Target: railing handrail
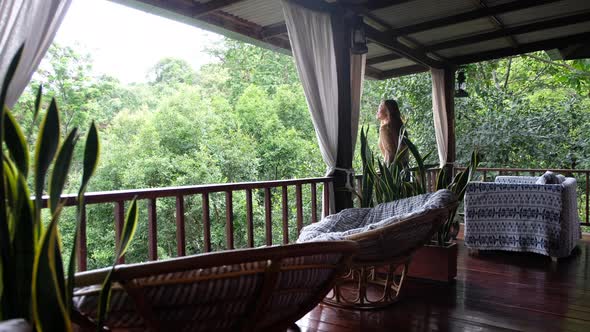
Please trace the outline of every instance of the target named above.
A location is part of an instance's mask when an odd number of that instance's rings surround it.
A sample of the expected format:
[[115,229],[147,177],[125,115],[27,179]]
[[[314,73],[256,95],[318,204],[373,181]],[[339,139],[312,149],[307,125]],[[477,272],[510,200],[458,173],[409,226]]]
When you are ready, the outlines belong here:
[[[578,172],[583,173],[590,172],[590,169],[571,169],[549,168],[510,168],[488,167],[478,167],[476,171],[491,171],[514,172],[542,172],[549,171],[566,173],[569,172]],[[467,167],[461,166],[457,166],[454,168],[461,170],[465,169]]]
[[[84,194],[85,204],[91,204],[110,203],[120,201],[128,201],[134,198],[141,199],[150,199],[193,195],[207,193],[212,193],[253,189],[262,189],[298,185],[316,183],[323,183],[332,181],[333,177],[317,177],[312,178],[277,180],[253,182],[246,182],[215,184],[208,184],[184,186],[179,186],[155,188],[149,188],[95,192],[89,192]],[[77,194],[67,194],[61,196],[62,202],[67,206],[73,206],[77,205]],[[43,205],[47,206],[48,196],[43,195]]]

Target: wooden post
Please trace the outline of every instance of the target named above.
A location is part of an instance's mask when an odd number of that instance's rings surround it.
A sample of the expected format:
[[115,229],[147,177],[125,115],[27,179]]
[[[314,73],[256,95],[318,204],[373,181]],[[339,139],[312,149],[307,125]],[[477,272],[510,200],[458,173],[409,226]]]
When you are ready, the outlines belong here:
[[[351,28],[351,19],[344,17],[346,13],[342,10],[335,10],[332,14],[332,23],[335,53],[337,69],[338,85],[338,143],[336,167],[344,169],[352,169],[353,149],[352,151],[351,117],[352,112],[351,89],[351,55],[350,50],[352,29]],[[346,172],[340,171],[336,171],[334,174],[335,207],[337,212],[353,206],[352,195],[350,191],[346,189],[347,177]]]
[[454,99],[455,87],[455,73],[456,69],[453,67],[448,67],[444,69],[444,79],[445,101],[447,117],[448,138],[447,159],[447,165],[452,165],[456,160],[456,148],[455,125]]

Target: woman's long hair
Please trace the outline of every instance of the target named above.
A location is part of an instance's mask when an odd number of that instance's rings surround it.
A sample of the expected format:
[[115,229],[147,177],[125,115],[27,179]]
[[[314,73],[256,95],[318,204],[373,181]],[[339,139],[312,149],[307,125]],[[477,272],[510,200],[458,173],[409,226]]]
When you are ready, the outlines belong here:
[[395,100],[390,99],[384,101],[384,104],[389,116],[390,123],[394,123],[399,125],[399,127],[395,129],[400,129],[403,125],[403,121],[401,117],[401,115],[398,104]]

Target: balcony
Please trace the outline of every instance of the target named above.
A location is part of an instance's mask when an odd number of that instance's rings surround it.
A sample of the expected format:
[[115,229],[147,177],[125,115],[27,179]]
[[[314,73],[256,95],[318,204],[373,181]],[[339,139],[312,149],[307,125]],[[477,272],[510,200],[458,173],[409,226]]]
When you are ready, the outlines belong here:
[[[581,331],[590,328],[590,309],[586,292],[590,284],[587,274],[589,267],[590,238],[585,236],[571,257],[552,263],[546,256],[506,252],[491,252],[470,256],[463,244],[459,233],[459,251],[456,281],[449,285],[410,278],[402,301],[387,308],[374,311],[360,311],[340,309],[320,304],[297,323],[303,331],[390,331],[394,325],[401,331],[464,330],[492,331]],[[329,177],[304,179],[175,187],[90,193],[86,195],[86,205],[103,205],[113,209],[115,235],[119,236],[122,225],[125,202],[135,198],[147,202],[147,244],[149,260],[158,260],[158,221],[174,219],[176,225],[175,244],[178,256],[187,255],[186,212],[195,201],[201,201],[202,252],[253,246],[293,243],[303,226],[320,220],[322,204],[318,191],[334,180]],[[581,225],[588,226],[588,181],[590,170],[555,170],[577,178]],[[224,214],[216,222],[224,222],[225,236],[224,246],[212,244],[212,222],[210,197],[222,194],[225,204]],[[489,181],[496,175],[540,175],[546,170],[538,169],[480,168],[477,173],[480,179]],[[93,219],[84,213],[79,250],[79,270],[87,269],[89,253],[86,236],[86,227],[92,227]],[[175,211],[173,216],[157,215],[158,202],[166,199],[175,201]],[[255,219],[257,213],[264,216],[263,237],[256,237]],[[244,194],[246,199],[245,210],[236,209],[233,197]],[[431,170],[427,178],[428,186],[433,190],[438,170]],[[242,236],[235,231],[237,224],[246,228],[245,241],[235,241]],[[65,196],[66,206],[76,206],[75,196]],[[254,211],[256,199],[262,200],[263,211]],[[244,215],[245,219],[238,219],[235,215]],[[281,241],[277,241],[277,231]]]
[[[563,11],[558,1],[514,1],[488,6],[485,2],[430,5],[431,13],[418,1],[247,1],[233,0],[187,1],[120,0],[125,4],[166,17],[204,27],[234,37],[293,54],[300,74],[324,161],[333,176],[307,179],[191,186],[88,193],[81,213],[77,268],[81,271],[103,266],[94,256],[97,245],[103,252],[114,251],[114,243],[121,238],[126,203],[137,198],[141,205],[140,230],[134,243],[139,246],[120,259],[119,263],[159,260],[223,250],[258,246],[293,243],[304,226],[318,221],[328,208],[319,201],[318,190],[323,191],[323,202],[335,201],[337,211],[353,206],[352,194],[346,190],[352,165],[363,75],[381,80],[426,71],[431,72],[434,125],[440,167],[450,167],[457,161],[455,131],[455,91],[463,90],[462,75],[455,75],[457,68],[477,62],[543,50],[554,50],[561,59],[588,58],[586,43],[590,35],[586,25],[589,7],[581,2]],[[582,240],[573,255],[556,263],[543,256],[497,252],[468,256],[459,237],[460,249],[457,280],[449,286],[412,280],[405,291],[405,299],[395,305],[376,311],[343,310],[319,305],[299,321],[299,326],[310,331],[404,330],[561,331],[590,331],[588,259],[589,240]],[[589,227],[589,170],[555,170],[578,178],[579,215],[583,226]],[[487,181],[495,174],[537,174],[546,170],[481,168],[480,178]],[[269,263],[264,276],[276,283],[279,263]],[[530,9],[529,15],[514,15],[513,21],[505,25],[496,17]],[[321,19],[322,24],[308,25],[298,18],[300,14]],[[54,32],[46,32],[34,53],[45,53],[41,48]],[[65,207],[76,206],[76,196],[64,196]],[[433,189],[437,173],[434,169],[428,176],[428,188]],[[162,224],[174,225],[173,232],[162,233]],[[324,190],[329,183],[335,187],[333,198]],[[31,64],[29,73],[19,73],[22,78],[29,77],[37,64]],[[88,236],[90,230],[103,232],[98,236]],[[59,22],[63,15],[52,15],[48,17]],[[274,290],[274,284],[268,286],[266,294]],[[60,26],[50,22],[38,26]],[[24,19],[20,26],[31,25]],[[10,40],[14,46],[23,42]],[[32,30],[28,37],[39,35]]]

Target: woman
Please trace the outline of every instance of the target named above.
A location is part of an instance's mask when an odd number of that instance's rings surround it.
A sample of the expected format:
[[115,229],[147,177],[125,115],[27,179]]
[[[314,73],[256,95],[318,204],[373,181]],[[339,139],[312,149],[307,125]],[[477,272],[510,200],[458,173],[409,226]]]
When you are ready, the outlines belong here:
[[[398,145],[401,150],[406,144],[399,144],[399,140],[400,132],[402,131],[403,123],[398,105],[395,100],[385,100],[380,103],[376,117],[380,121],[379,140],[379,147],[383,155],[385,161],[387,165],[392,163],[398,150]],[[408,163],[406,159],[404,163]]]

